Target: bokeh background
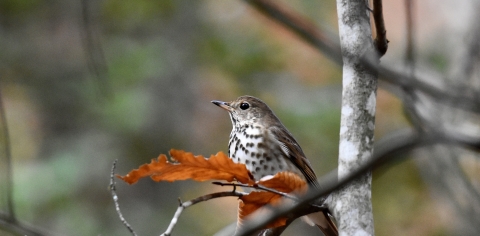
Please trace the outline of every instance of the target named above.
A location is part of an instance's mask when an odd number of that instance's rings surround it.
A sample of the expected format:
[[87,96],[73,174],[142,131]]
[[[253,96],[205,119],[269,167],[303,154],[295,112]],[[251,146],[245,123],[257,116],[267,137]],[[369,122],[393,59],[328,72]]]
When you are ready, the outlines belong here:
[[[117,173],[123,174],[173,148],[208,156],[219,151],[226,151],[231,125],[226,112],[211,104],[211,100],[232,100],[241,95],[247,94],[259,97],[271,107],[298,140],[319,176],[337,166],[341,89],[341,68],[316,50],[242,1],[190,0],[134,1],[102,0],[1,0],[0,5],[0,85],[12,148],[14,179],[14,200],[17,219],[40,228],[53,235],[130,235],[117,217],[108,187],[111,164],[118,158]],[[455,235],[456,224],[452,210],[435,197],[422,179],[415,160],[409,159],[374,172],[373,197],[375,228],[377,235]],[[145,179],[131,186],[117,180],[117,190],[120,205],[125,217],[139,235],[158,235],[165,230],[176,209],[178,197],[185,200],[223,189],[210,184],[192,182],[158,183]],[[418,61],[440,72],[447,72],[452,53],[473,14],[471,1],[422,0],[415,2],[415,42]],[[202,203],[186,209],[174,231],[174,235],[211,235],[236,220],[236,199],[231,198]],[[406,42],[404,1],[392,0],[383,2],[389,47],[388,53],[381,59],[383,63],[403,63]],[[400,100],[381,87],[378,92],[376,138],[409,125],[403,114]],[[336,2],[322,0],[280,1],[308,17],[323,29],[337,36]],[[316,235],[317,230],[297,221],[284,235]],[[6,210],[5,175],[5,157],[1,156],[0,181],[0,210]]]

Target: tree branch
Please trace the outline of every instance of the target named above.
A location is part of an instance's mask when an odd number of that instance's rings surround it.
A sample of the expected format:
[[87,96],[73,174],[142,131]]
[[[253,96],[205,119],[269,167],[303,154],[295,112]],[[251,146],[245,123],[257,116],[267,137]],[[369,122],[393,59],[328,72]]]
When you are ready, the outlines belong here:
[[224,197],[240,197],[248,194],[246,194],[246,193],[234,191],[226,191],[224,192],[219,192],[205,195],[191,200],[186,202],[182,202],[179,198],[179,203],[180,203],[167,229],[161,236],[170,236],[178,220],[184,209],[196,204],[202,202],[217,198]]
[[124,225],[132,235],[137,236],[136,232],[133,229],[127,221],[126,221],[121,212],[118,201],[118,197],[116,193],[116,184],[114,178],[115,180],[115,172],[116,164],[118,160],[115,160],[113,163],[110,176],[110,185],[109,185],[113,201],[114,201],[116,211],[119,218]]
[[413,32],[414,34],[413,25],[413,4],[412,0],[405,0],[406,18],[406,43],[407,41],[406,52],[405,61],[407,65],[408,66],[406,67],[411,66],[415,63],[414,60],[414,37]]
[[254,186],[246,184],[238,183],[232,183],[216,182],[212,182],[212,184],[223,186],[233,186],[235,191],[236,186],[237,187],[248,188],[258,189],[256,190],[262,190],[268,192],[274,193],[284,197],[292,200],[296,201],[300,200],[298,198],[292,195],[278,191],[274,189],[269,188],[261,185],[254,185]]
[[383,14],[382,0],[373,0],[373,14],[376,32],[376,39],[375,37],[374,43],[378,53],[379,53],[379,57],[383,56],[386,52],[388,48],[388,40],[386,36],[386,32]]

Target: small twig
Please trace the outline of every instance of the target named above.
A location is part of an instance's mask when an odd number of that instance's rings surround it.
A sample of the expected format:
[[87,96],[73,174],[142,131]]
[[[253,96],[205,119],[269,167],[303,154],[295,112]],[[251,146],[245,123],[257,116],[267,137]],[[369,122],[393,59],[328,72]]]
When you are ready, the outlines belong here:
[[373,0],[373,16],[375,25],[376,33],[376,37],[374,43],[379,54],[379,57],[383,56],[386,52],[388,48],[388,40],[386,37],[386,32],[383,14],[382,0]]
[[[234,188],[234,193],[236,188],[236,187],[249,188],[251,188],[265,191],[277,194],[284,197],[298,202],[300,200],[299,198],[277,190],[260,185],[251,185],[239,183],[232,183],[216,182],[212,182],[212,184],[223,186],[233,186]],[[310,203],[309,205],[314,207],[319,210],[325,210],[328,208],[322,205],[318,205],[314,203]]]
[[110,180],[110,185],[109,185],[112,197],[115,204],[115,207],[117,214],[119,217],[121,221],[130,232],[131,234],[135,236],[137,235],[133,229],[125,219],[122,214],[120,209],[118,201],[118,197],[116,193],[115,182],[114,178],[115,174],[115,172],[116,164],[118,160],[115,160],[113,163],[111,171]]
[[[413,4],[411,0],[406,0],[405,2],[406,16],[406,43],[407,43],[405,59],[406,64],[413,70],[414,64],[415,64],[414,59],[414,31],[413,26],[414,28],[413,17]],[[409,76],[413,76],[413,75],[412,71],[409,71]]]
[[299,199],[297,197],[290,195],[286,193],[281,192],[277,190],[273,189],[260,185],[257,184],[252,186],[252,185],[245,184],[241,183],[230,183],[216,182],[212,182],[212,184],[223,186],[233,186],[234,188],[238,186],[244,188],[250,188],[267,191],[267,192],[271,192],[282,196],[286,198],[293,199],[291,200],[298,201]]
[[178,220],[184,209],[200,202],[206,201],[217,198],[224,197],[231,197],[229,196],[240,197],[248,194],[246,193],[233,191],[228,191],[226,192],[220,192],[209,194],[193,199],[189,201],[183,202],[179,199],[179,205],[167,229],[161,236],[170,236]]

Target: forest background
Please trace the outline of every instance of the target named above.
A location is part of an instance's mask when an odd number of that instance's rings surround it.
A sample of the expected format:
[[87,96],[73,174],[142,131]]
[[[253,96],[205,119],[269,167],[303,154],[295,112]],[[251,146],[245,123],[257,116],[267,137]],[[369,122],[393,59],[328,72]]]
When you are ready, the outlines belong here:
[[[147,0],[129,1],[79,1],[5,0],[0,2],[0,88],[11,143],[14,205],[17,218],[54,235],[129,235],[118,218],[108,189],[110,170],[113,160],[118,159],[117,172],[123,174],[172,148],[181,149],[208,156],[219,151],[226,151],[231,125],[226,113],[209,102],[214,99],[228,101],[245,94],[259,97],[269,104],[301,145],[319,176],[337,167],[341,100],[341,66],[337,64],[284,28],[269,19],[243,1],[187,0],[151,1]],[[379,235],[451,235],[455,230],[466,227],[450,202],[428,185],[422,172],[422,154],[414,158],[403,160],[374,171],[372,191],[375,232]],[[414,2],[414,35],[416,63],[440,74],[447,74],[454,70],[450,65],[458,60],[459,48],[469,36],[466,32],[475,13],[475,1],[422,0]],[[119,182],[117,192],[124,215],[139,235],[157,235],[165,230],[177,206],[177,197],[187,200],[210,192],[219,191],[221,187],[193,182],[157,183],[146,179],[131,187]],[[188,209],[182,216],[175,230],[176,235],[211,235],[236,220],[236,200],[232,198],[203,203]],[[386,64],[403,63],[407,46],[405,1],[392,0],[383,2],[389,49],[381,61]],[[404,115],[401,100],[388,90],[388,85],[381,84],[378,93],[375,139],[379,139],[391,132],[410,126]],[[338,35],[335,1],[279,1],[299,12],[333,36]],[[460,163],[478,191],[480,163],[472,153],[465,153]],[[3,155],[0,164],[0,210],[7,210],[6,159]],[[297,221],[286,233],[299,232],[309,235],[317,234],[317,230]]]

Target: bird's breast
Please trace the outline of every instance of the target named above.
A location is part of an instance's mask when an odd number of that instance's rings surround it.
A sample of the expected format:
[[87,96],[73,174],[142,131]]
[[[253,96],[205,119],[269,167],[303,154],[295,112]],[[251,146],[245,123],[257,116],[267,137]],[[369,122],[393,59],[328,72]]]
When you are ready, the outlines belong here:
[[281,149],[272,138],[268,131],[260,126],[251,124],[235,126],[230,135],[229,148],[229,155],[232,160],[237,163],[241,163],[245,164],[247,168],[253,175],[256,180],[258,180],[267,175],[274,175],[279,172],[284,171],[291,171],[298,172],[295,166],[290,162]]

